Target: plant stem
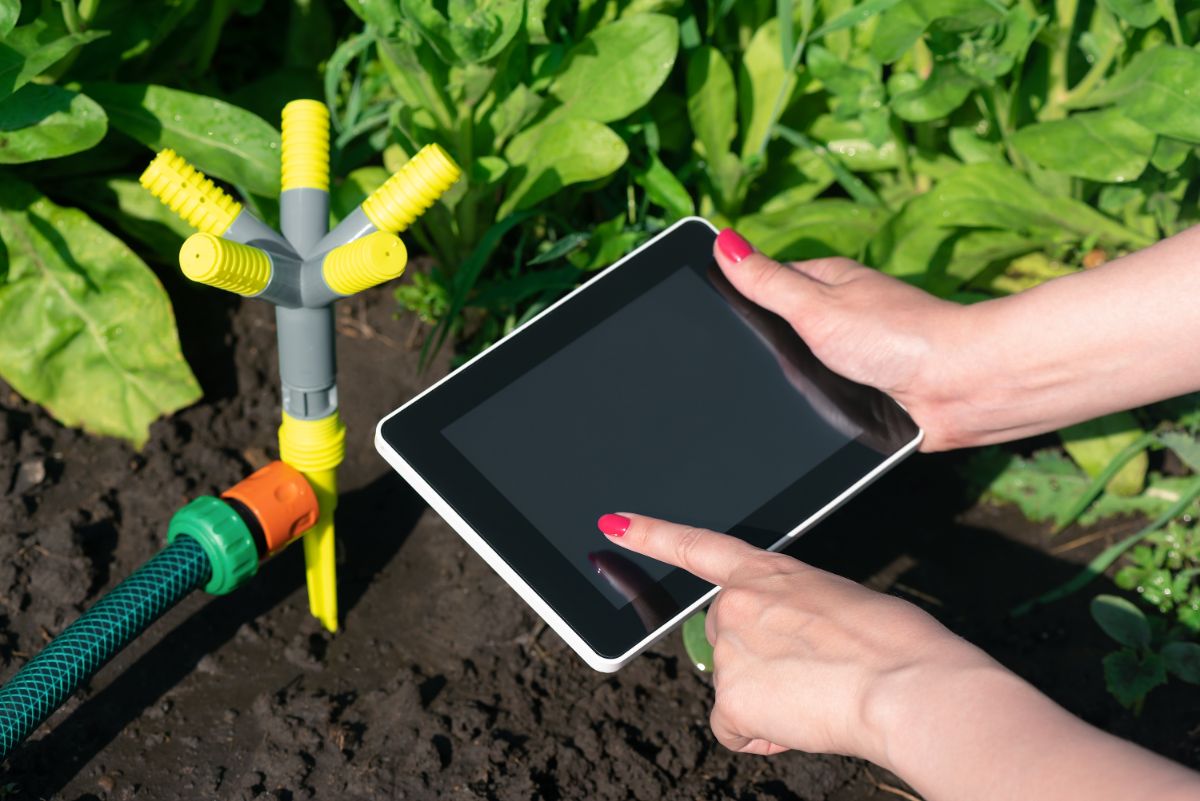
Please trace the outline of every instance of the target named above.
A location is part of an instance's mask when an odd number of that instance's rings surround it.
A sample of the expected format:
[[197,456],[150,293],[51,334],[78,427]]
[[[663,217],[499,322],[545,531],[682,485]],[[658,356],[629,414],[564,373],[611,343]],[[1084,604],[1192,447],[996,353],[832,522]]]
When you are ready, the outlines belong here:
[[1185,43],[1182,33],[1180,24],[1175,6],[1174,0],[1157,0],[1156,4],[1162,15],[1166,20],[1171,31],[1174,44],[1178,47],[1184,47]]
[[78,12],[75,0],[60,0],[61,4],[64,23],[69,33],[74,34],[80,33],[83,29],[83,25]]
[[1055,524],[1054,533],[1058,533],[1075,521],[1090,505],[1119,471],[1130,461],[1145,450],[1159,441],[1157,435],[1152,432],[1147,432],[1117,454],[1093,479],[1083,493]]

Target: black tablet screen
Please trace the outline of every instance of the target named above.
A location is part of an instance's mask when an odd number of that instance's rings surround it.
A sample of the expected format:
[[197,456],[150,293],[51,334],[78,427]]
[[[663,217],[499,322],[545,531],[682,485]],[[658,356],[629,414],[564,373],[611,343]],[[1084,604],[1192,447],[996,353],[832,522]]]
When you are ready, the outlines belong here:
[[714,286],[714,277],[683,266],[661,282],[446,427],[443,435],[616,607],[629,603],[622,581],[603,575],[604,551],[619,552],[651,580],[661,579],[671,567],[609,545],[596,530],[596,518],[607,512],[631,511],[721,531],[729,530],[862,432],[844,419],[834,425],[811,404],[812,387],[785,370],[779,355]]

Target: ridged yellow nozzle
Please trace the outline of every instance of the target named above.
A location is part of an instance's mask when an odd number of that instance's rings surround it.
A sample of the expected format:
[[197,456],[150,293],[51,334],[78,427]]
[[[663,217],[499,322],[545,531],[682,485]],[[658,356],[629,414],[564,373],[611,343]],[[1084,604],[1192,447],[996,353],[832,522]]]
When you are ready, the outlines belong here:
[[279,435],[281,459],[302,473],[311,485],[317,497],[319,512],[317,523],[303,535],[310,612],[330,631],[337,631],[336,551],[335,546],[334,514],[337,504],[337,466],[343,461],[345,445],[345,427],[336,413],[317,420],[302,420],[284,413]]
[[397,235],[383,231],[378,231],[338,247],[327,254],[322,265],[322,274],[329,288],[343,295],[350,295],[398,277],[403,274],[407,261],[406,247]]
[[189,237],[182,246],[179,256],[181,269],[189,279],[246,296],[255,295],[264,290],[271,278],[272,264],[266,253],[255,247],[226,240],[209,233],[196,233]]
[[404,230],[456,182],[461,175],[461,170],[443,148],[435,143],[424,147],[395,174],[361,204],[362,211],[378,230],[398,233]]
[[223,234],[241,212],[241,204],[226,194],[209,179],[171,149],[163,149],[152,161],[140,177],[140,184],[186,222],[201,232],[217,235]]
[[313,100],[295,100],[287,104],[282,111],[281,168],[281,190],[286,191],[292,189],[309,188],[327,191],[329,184],[329,111],[323,103]]

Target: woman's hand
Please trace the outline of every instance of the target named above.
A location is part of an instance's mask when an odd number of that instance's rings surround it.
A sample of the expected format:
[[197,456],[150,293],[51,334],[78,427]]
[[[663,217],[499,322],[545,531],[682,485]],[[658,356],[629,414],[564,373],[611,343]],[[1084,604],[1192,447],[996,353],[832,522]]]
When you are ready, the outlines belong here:
[[904,405],[926,434],[921,450],[933,451],[972,444],[969,434],[955,425],[951,409],[964,392],[965,371],[958,368],[956,346],[968,324],[966,307],[939,299],[915,287],[841,257],[781,264],[756,251],[733,230],[725,229],[717,238],[715,256],[730,283],[751,301],[787,319],[825,366],[849,379],[882,390]]
[[889,745],[892,711],[898,707],[891,693],[919,691],[919,684],[932,691],[938,678],[951,671],[1002,669],[981,651],[958,638],[917,607],[780,554],[760,550],[735,537],[638,516],[605,515],[598,525],[621,546],[682,568],[723,588],[707,613],[707,635],[714,648],[713,676],[717,694],[710,721],[716,739],[732,750],[770,755],[790,749],[861,756],[890,767]]
[[606,515],[597,521],[601,531],[621,546],[682,568],[723,588],[709,609],[706,632],[714,647],[715,700],[709,723],[719,742],[734,750],[767,756],[791,749],[861,756],[896,772],[930,801],[1115,801],[1138,797],[1174,801],[1200,798],[1200,774],[1084,724],[916,607],[780,554],[764,552],[730,536],[635,515]]

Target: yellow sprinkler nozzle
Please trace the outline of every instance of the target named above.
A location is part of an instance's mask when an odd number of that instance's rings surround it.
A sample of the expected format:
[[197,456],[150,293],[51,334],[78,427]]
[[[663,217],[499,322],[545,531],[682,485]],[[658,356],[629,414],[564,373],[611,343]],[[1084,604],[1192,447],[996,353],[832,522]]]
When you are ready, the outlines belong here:
[[322,274],[327,285],[336,292],[343,295],[351,295],[403,275],[407,262],[407,250],[401,239],[393,233],[377,231],[366,236],[336,248],[327,254],[322,266]]
[[432,144],[424,147],[395,174],[362,203],[361,208],[372,224],[381,231],[398,233],[404,230],[456,182],[461,175],[461,169],[439,144]]
[[140,184],[186,222],[201,232],[217,235],[223,234],[230,227],[242,210],[241,204],[229,196],[204,175],[170,149],[164,149],[154,158],[140,177]]
[[179,257],[181,269],[189,279],[246,296],[256,295],[264,290],[271,279],[272,265],[268,255],[258,248],[229,241],[209,233],[196,233],[187,239],[181,249]]
[[337,504],[337,467],[344,458],[345,442],[345,428],[337,413],[315,420],[305,420],[293,417],[285,412],[279,431],[280,454],[282,460],[303,474],[317,496],[319,514],[317,523],[303,535],[310,612],[330,631],[337,631],[337,607],[334,514]]
[[329,184],[329,110],[323,103],[313,100],[298,100],[287,103],[282,112],[281,167],[281,191],[305,188],[327,191]]

